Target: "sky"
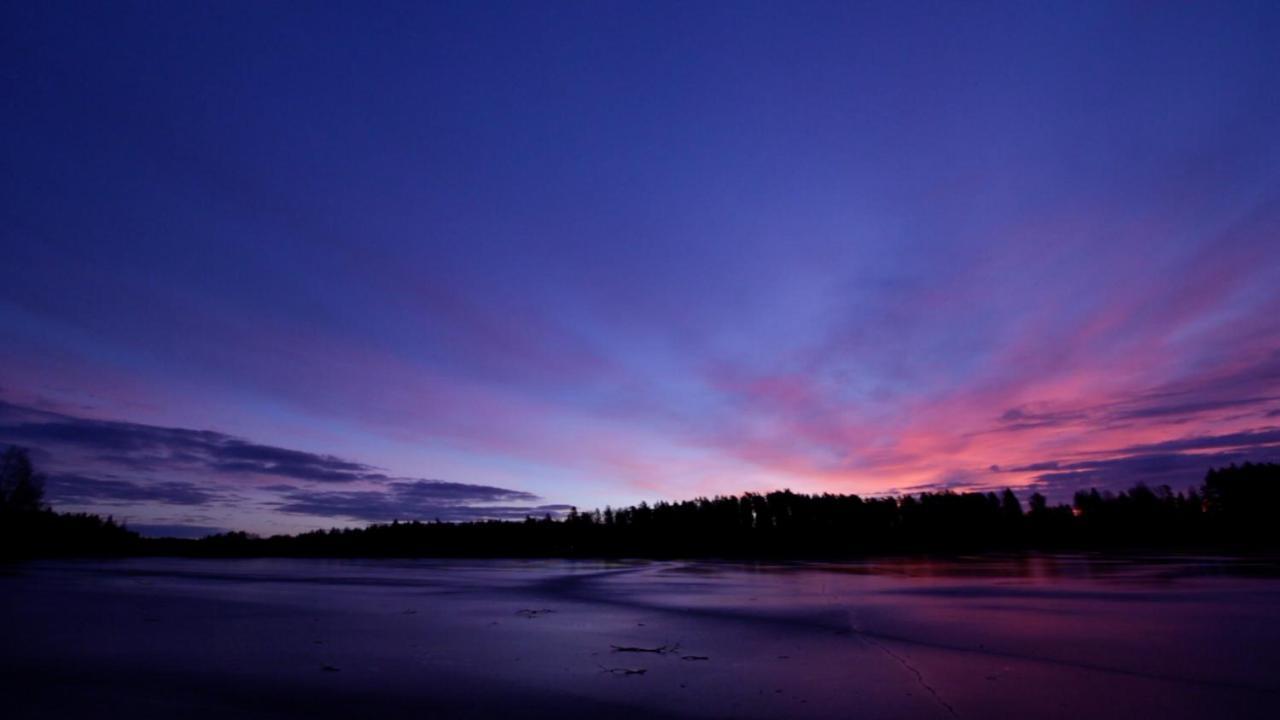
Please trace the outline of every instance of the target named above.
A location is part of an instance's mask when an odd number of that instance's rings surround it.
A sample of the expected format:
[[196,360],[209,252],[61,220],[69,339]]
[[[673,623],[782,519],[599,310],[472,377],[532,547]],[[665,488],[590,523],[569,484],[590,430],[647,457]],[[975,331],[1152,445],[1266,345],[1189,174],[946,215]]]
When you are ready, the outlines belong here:
[[149,534],[195,535],[232,528],[267,534],[390,520],[499,518],[779,488],[869,495],[1010,487],[1066,501],[1079,487],[1196,486],[1211,465],[1280,458],[1280,8],[1273,2],[745,2],[279,3],[5,3],[0,17],[0,443],[29,447],[55,509],[108,513]]

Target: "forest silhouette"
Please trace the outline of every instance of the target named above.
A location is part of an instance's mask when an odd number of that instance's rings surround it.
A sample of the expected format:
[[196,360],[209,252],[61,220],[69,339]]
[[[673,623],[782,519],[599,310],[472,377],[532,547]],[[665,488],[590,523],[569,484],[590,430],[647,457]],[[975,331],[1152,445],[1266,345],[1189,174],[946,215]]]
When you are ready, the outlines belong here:
[[41,556],[112,555],[130,553],[142,547],[143,539],[112,519],[85,513],[57,513],[43,503],[44,479],[35,470],[27,452],[21,448],[10,446],[0,456],[0,558]]
[[902,553],[956,554],[987,551],[1062,550],[1211,550],[1253,552],[1280,549],[1280,463],[1247,463],[1208,471],[1200,487],[1183,492],[1140,485],[1120,493],[1080,490],[1069,504],[1050,505],[1042,494],[1032,494],[1026,508],[1014,492],[931,492],[893,497],[866,498],[843,494],[800,494],[788,490],[630,506],[513,521],[425,522],[419,520],[264,537],[231,531],[198,539],[144,538],[111,519],[88,514],[57,513],[43,504],[43,483],[24,450],[10,447],[0,458],[0,555],[11,558],[85,555],[270,556],[293,557],[604,557],[833,558]]

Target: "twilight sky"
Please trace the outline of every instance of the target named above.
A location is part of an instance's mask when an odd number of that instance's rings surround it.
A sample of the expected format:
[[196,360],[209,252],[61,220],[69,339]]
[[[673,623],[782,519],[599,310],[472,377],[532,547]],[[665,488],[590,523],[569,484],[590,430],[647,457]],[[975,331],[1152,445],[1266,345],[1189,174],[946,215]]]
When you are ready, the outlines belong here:
[[522,517],[525,513],[781,488],[870,494],[940,488],[1036,487],[1058,501],[1082,486],[1195,485],[1211,464],[1280,457],[1280,3],[1071,2],[301,3],[6,3],[0,14],[0,442],[31,447],[56,508],[111,513],[150,533],[192,534],[224,528],[277,532],[404,518]]

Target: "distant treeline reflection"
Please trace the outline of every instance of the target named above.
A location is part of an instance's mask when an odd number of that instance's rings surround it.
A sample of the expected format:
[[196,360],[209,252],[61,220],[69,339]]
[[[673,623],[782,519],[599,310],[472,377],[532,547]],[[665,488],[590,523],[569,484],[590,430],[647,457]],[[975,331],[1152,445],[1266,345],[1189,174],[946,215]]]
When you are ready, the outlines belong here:
[[6,452],[0,486],[0,539],[7,555],[124,554],[213,556],[420,557],[843,557],[888,553],[943,553],[1031,549],[1062,550],[1113,549],[1258,551],[1280,549],[1280,464],[1249,464],[1209,470],[1201,487],[1183,493],[1140,485],[1121,493],[1077,491],[1072,504],[1051,505],[1037,492],[1025,507],[1013,492],[930,492],[883,499],[834,494],[811,495],[782,491],[571,513],[564,517],[454,523],[410,521],[263,538],[235,531],[194,540],[145,539],[111,521],[84,515],[58,514],[39,504],[38,483],[24,454],[20,459]]

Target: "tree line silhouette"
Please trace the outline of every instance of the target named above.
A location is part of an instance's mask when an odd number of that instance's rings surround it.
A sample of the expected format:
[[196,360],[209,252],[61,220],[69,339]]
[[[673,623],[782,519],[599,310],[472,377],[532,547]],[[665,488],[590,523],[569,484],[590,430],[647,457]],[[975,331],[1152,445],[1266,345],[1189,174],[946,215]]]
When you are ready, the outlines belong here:
[[1280,465],[1247,463],[1209,471],[1200,487],[1183,492],[1140,485],[1120,493],[1081,490],[1070,504],[1050,505],[1042,494],[1034,493],[1025,508],[1014,492],[931,492],[893,497],[865,498],[856,495],[795,493],[788,490],[640,505],[513,521],[434,522],[410,521],[264,537],[233,531],[194,540],[142,538],[108,518],[55,513],[41,504],[40,483],[23,451],[9,449],[0,468],[0,538],[8,555],[114,554],[205,556],[361,557],[615,557],[830,558],[893,553],[965,553],[998,550],[1224,550],[1242,552],[1280,549]]
[[35,556],[116,555],[128,553],[140,547],[141,538],[110,517],[105,518],[87,513],[57,513],[43,503],[44,478],[35,471],[28,454],[24,449],[10,446],[0,456],[0,560]]

